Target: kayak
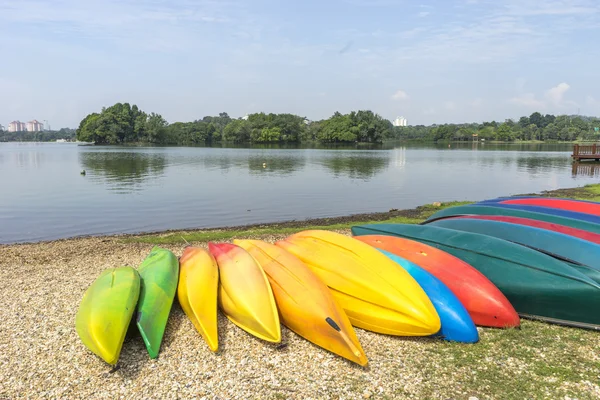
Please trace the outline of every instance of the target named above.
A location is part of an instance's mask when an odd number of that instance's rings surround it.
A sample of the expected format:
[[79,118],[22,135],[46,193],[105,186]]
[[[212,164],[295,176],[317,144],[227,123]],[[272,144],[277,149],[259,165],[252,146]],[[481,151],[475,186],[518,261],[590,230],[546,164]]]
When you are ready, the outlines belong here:
[[111,365],[115,365],[118,361],[124,340],[132,318],[135,306],[138,301],[140,289],[140,278],[138,273],[134,268],[127,266],[106,269],[100,275],[88,288],[84,294],[77,312],[75,324],[78,335],[85,346],[95,354]]
[[293,254],[306,264],[331,290],[335,299],[343,307],[353,326],[379,333],[400,336],[429,336],[437,333],[441,326],[440,318],[431,301],[424,291],[405,269],[399,268],[396,263],[374,248],[351,237],[333,232],[317,230],[307,230],[295,234],[275,244]]
[[428,225],[481,234],[490,236],[516,243],[546,254],[570,264],[595,281],[600,283],[600,246],[594,243],[560,233],[528,226],[496,221],[459,218],[447,218],[428,223]]
[[440,318],[441,324],[440,331],[435,335],[445,340],[450,341],[466,343],[475,343],[479,341],[479,337],[477,329],[471,317],[463,305],[449,288],[433,275],[415,264],[392,253],[380,249],[378,250],[384,254],[408,272],[421,286],[432,302]]
[[543,213],[523,210],[484,206],[485,205],[465,205],[446,208],[435,213],[426,220],[423,224],[427,223],[431,221],[443,218],[462,215],[495,215],[519,217],[554,223],[599,234],[600,234],[600,225],[581,220]]
[[503,292],[518,313],[523,317],[539,319],[560,324],[595,329],[600,329],[600,315],[597,311],[600,306],[600,285],[585,275],[568,265],[552,257],[523,246],[490,236],[427,225],[391,224],[372,224],[352,227],[352,234],[357,235],[392,235],[419,241],[447,252],[467,262],[482,273]]
[[547,207],[582,213],[598,216],[600,216],[600,203],[596,202],[576,200],[565,198],[533,197],[515,197],[511,198],[501,198],[483,201],[484,202],[521,205]]
[[475,325],[500,328],[516,327],[520,326],[520,318],[512,305],[505,296],[489,279],[476,269],[459,258],[437,248],[416,241],[394,236],[382,235],[363,235],[355,238],[377,248],[397,255],[423,268],[443,282],[458,298],[468,311]]
[[150,253],[138,268],[141,282],[139,300],[137,306],[137,312],[136,321],[138,329],[143,339],[148,352],[151,358],[156,358],[159,352],[170,311],[176,293],[179,275],[179,264],[176,256],[169,250],[155,246]]
[[600,224],[600,216],[577,212],[561,209],[546,207],[531,205],[512,204],[508,204],[497,202],[483,202],[475,204],[488,207],[503,208],[528,211],[542,213],[553,215],[580,220],[597,224]]
[[228,319],[240,328],[253,335],[268,342],[279,343],[281,339],[281,331],[278,313],[271,286],[264,271],[251,255],[244,249],[236,245],[228,243],[217,244],[208,242],[209,250],[216,260],[219,270],[219,292],[218,301],[221,308]]
[[526,218],[506,216],[480,215],[469,215],[453,217],[451,218],[460,218],[497,221],[528,226],[551,231],[579,238],[593,243],[600,244],[600,234],[591,232],[581,229],[573,228],[568,226],[542,221]]
[[217,305],[219,274],[217,262],[208,250],[190,246],[185,248],[179,260],[180,274],[177,290],[178,300],[184,312],[213,352],[218,351]]
[[282,248],[275,245],[258,240],[237,240],[233,242],[249,252],[265,272],[271,285],[282,323],[297,334],[309,341],[331,352],[363,366],[367,365],[368,361],[354,330],[347,316],[342,308],[335,300],[329,289],[302,261]]

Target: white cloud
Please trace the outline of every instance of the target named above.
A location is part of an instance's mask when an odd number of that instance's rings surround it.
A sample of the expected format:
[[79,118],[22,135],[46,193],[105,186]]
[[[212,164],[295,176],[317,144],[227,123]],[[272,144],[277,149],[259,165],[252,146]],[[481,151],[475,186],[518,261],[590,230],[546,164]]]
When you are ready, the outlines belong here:
[[455,110],[457,107],[456,103],[452,101],[446,101],[444,104],[445,109],[450,110]]
[[509,101],[515,104],[521,105],[530,108],[541,108],[545,107],[545,103],[542,101],[536,99],[534,93],[525,93],[518,96],[511,98]]
[[422,11],[417,14],[418,16],[418,17],[422,18],[427,16],[431,13],[428,11]]
[[558,106],[562,105],[564,94],[569,90],[570,86],[568,84],[563,82],[554,87],[550,89],[546,92],[546,97],[553,105]]
[[407,100],[409,97],[407,93],[405,91],[401,90],[398,90],[390,97],[394,100]]
[[483,103],[483,99],[481,98],[476,98],[468,104],[471,106],[474,107],[480,107]]

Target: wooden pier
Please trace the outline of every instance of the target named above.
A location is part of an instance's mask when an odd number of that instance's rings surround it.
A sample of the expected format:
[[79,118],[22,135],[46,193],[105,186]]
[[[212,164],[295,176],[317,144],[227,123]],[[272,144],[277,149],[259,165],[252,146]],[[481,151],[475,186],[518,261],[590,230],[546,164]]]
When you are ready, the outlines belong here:
[[595,144],[589,145],[583,145],[575,144],[573,148],[573,153],[571,156],[575,161],[584,160],[591,160],[600,161],[600,145]]

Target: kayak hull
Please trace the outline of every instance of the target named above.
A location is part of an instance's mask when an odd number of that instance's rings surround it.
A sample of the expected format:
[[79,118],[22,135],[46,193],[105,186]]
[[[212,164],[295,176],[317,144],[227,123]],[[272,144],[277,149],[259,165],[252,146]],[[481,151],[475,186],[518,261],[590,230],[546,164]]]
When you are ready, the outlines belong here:
[[179,260],[180,268],[180,275],[177,290],[178,300],[184,312],[213,352],[218,351],[218,339],[217,306],[219,275],[217,263],[211,253],[205,249],[190,246],[185,249]]
[[136,323],[151,359],[158,356],[171,308],[176,293],[179,275],[179,263],[176,256],[169,250],[155,247],[138,268],[141,281],[139,301],[137,307]]
[[272,290],[266,275],[260,266],[248,252],[239,246],[228,243],[217,244],[209,242],[209,250],[216,260],[219,270],[219,288],[218,301],[219,305],[228,319],[240,328],[260,339],[278,344],[281,340],[281,334],[280,321]]
[[331,352],[363,366],[367,365],[368,361],[349,319],[342,308],[335,300],[329,289],[302,261],[282,248],[275,245],[258,240],[237,240],[233,242],[249,252],[265,272],[271,285],[282,323],[296,333],[307,340]]
[[580,212],[576,212],[562,209],[530,205],[516,204],[508,204],[501,202],[482,202],[477,204],[482,206],[489,207],[502,208],[535,212],[580,220],[596,224],[600,224],[600,216],[593,215]]
[[560,323],[587,328],[600,329],[600,315],[597,311],[600,306],[600,285],[570,266],[554,258],[523,246],[489,236],[432,226],[393,224],[375,224],[351,227],[354,235],[376,234],[393,235],[419,241],[447,252],[461,259],[476,268],[501,290],[521,316],[535,317],[550,322],[563,321]]
[[596,216],[600,216],[600,203],[595,202],[561,198],[537,197],[516,197],[512,198],[501,198],[483,201],[485,202],[518,205],[535,206],[559,209],[593,215]]
[[441,324],[440,330],[435,336],[439,337],[445,340],[450,341],[466,343],[475,343],[479,341],[479,337],[477,329],[471,317],[463,305],[450,289],[434,276],[419,266],[392,253],[380,249],[378,250],[398,264],[400,268],[405,269],[419,284],[431,300],[440,318]]
[[317,230],[307,230],[290,236],[275,244],[293,254],[305,263],[331,290],[335,299],[345,311],[353,325],[374,332],[399,336],[431,336],[440,330],[441,323],[435,308],[423,290],[410,275],[382,253],[368,245],[348,236],[333,232]]
[[78,335],[85,346],[91,351],[110,365],[114,365],[118,362],[124,339],[132,319],[136,304],[139,298],[140,286],[140,278],[138,272],[132,267],[126,266],[104,270],[100,275],[88,288],[84,294],[77,313],[75,324]]
[[458,298],[465,307],[476,325],[500,328],[519,327],[520,323],[520,318],[512,305],[506,297],[489,279],[476,269],[459,258],[437,248],[416,241],[394,236],[384,235],[365,235],[354,237],[372,246],[392,253],[416,264],[435,276],[447,286]]

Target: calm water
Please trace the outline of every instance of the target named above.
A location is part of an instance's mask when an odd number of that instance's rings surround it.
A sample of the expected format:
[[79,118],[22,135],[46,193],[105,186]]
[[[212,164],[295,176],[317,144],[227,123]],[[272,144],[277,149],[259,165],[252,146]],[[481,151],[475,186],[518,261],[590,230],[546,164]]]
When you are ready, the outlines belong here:
[[[571,145],[512,145],[470,144],[459,146],[389,145],[375,149],[261,148],[119,147],[80,146],[69,143],[0,143],[0,243],[35,241],[91,234],[127,233],[185,228],[216,227],[383,211],[413,207],[434,201],[477,200],[506,195],[577,186],[598,181],[599,167],[586,165],[574,169],[570,159]],[[79,175],[84,168],[87,175]]]

